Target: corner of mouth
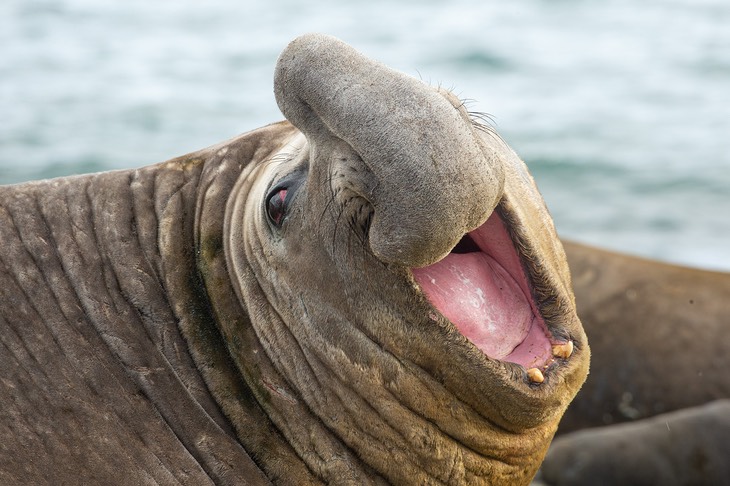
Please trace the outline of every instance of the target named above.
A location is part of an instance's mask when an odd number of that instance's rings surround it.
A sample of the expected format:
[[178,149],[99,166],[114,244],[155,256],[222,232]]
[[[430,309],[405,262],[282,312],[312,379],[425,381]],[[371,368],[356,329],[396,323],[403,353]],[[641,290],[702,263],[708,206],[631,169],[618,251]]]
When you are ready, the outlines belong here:
[[544,383],[556,369],[570,360],[576,345],[563,322],[564,314],[555,310],[560,300],[557,290],[536,284],[541,275],[532,258],[527,256],[529,248],[510,224],[509,212],[502,201],[482,225],[464,235],[456,246],[441,260],[425,267],[410,269],[420,291],[434,308],[489,359],[519,366],[522,370],[522,378],[533,387]]

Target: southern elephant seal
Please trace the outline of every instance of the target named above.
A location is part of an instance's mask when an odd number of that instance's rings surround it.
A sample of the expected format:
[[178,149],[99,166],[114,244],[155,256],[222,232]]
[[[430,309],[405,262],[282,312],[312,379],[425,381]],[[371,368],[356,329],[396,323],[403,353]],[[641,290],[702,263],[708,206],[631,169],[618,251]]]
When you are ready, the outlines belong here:
[[546,485],[579,486],[587,484],[599,486],[628,485],[676,485],[711,486],[727,484],[730,477],[730,464],[728,460],[730,423],[730,400],[717,400],[707,404],[664,414],[630,423],[626,423],[575,432],[558,438],[551,447],[540,471],[541,479]]
[[579,315],[591,343],[592,357],[591,374],[561,421],[558,434],[542,468],[542,480],[550,485],[589,484],[725,484],[730,476],[730,464],[727,460],[730,446],[730,350],[730,274],[690,268],[615,253],[564,241],[572,275]]
[[[0,323],[1,483],[115,483],[122,470],[128,483],[315,484],[465,484],[528,484],[541,462],[561,416],[586,377],[589,357],[587,342],[576,313],[565,256],[541,198],[523,163],[495,134],[473,122],[458,99],[368,59],[333,37],[309,34],[292,42],[279,58],[275,78],[276,98],[288,122],[267,126],[211,148],[145,168],[0,187]],[[452,294],[464,295],[464,303],[453,303]]]
[[730,274],[684,267],[616,253],[587,246],[564,242],[571,270],[579,315],[592,345],[592,363],[590,376],[562,420],[560,433],[597,426],[635,420],[703,404],[717,399],[730,398],[730,303]]

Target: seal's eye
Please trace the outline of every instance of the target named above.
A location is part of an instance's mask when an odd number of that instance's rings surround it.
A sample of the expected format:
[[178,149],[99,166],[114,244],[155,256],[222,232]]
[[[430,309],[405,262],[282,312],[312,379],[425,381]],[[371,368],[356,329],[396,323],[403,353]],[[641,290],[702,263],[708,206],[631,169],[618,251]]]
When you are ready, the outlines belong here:
[[293,203],[303,183],[306,179],[306,170],[300,167],[279,180],[269,188],[268,192],[263,202],[265,211],[269,220],[271,226],[275,229],[282,228],[288,217]]
[[278,187],[272,191],[267,198],[266,209],[268,217],[273,224],[277,227],[280,227],[286,214],[287,199],[286,198],[288,190],[286,187]]

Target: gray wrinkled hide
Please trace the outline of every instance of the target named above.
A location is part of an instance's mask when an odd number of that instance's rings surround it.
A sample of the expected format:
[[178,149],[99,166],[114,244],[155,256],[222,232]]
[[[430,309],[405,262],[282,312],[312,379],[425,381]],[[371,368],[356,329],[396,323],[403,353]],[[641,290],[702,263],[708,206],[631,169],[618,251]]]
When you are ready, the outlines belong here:
[[[0,484],[197,484],[250,484],[263,484],[267,482],[242,447],[208,391],[198,368],[217,364],[193,362],[177,326],[197,325],[204,334],[210,317],[201,283],[195,276],[195,247],[193,230],[197,199],[202,199],[211,180],[234,176],[241,170],[238,164],[223,165],[215,156],[209,163],[168,164],[142,169],[0,187],[0,329],[0,407],[4,416],[0,424]],[[260,146],[238,147],[252,156]],[[240,400],[246,402],[245,387],[239,386]]]

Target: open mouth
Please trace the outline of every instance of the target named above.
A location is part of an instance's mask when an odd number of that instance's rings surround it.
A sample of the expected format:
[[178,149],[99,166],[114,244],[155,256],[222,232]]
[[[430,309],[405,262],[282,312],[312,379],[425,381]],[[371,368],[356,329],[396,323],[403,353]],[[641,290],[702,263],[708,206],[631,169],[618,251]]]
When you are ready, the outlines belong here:
[[546,370],[558,358],[568,358],[572,352],[572,342],[553,338],[540,314],[528,279],[517,251],[498,212],[494,211],[483,225],[465,235],[453,250],[441,260],[427,267],[411,269],[414,277],[431,304],[459,330],[465,337],[490,358],[519,364],[525,368],[531,381],[542,382],[543,376],[540,370]]

